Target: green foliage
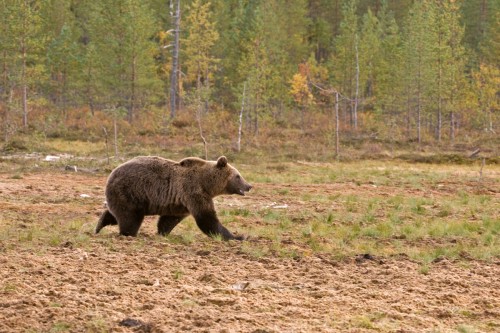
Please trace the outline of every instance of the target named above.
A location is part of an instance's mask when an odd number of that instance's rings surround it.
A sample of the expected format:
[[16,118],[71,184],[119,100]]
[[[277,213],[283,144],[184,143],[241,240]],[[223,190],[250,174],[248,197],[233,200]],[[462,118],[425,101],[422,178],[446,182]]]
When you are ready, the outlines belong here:
[[90,17],[91,23],[89,27],[89,43],[85,45],[87,53],[88,72],[92,73],[92,77],[97,81],[94,92],[100,103],[107,106],[114,105],[122,106],[127,108],[129,121],[133,119],[135,109],[141,105],[141,101],[154,95],[158,82],[153,73],[155,69],[153,58],[156,47],[151,38],[154,34],[155,22],[148,4],[141,1],[131,1],[108,0],[93,3],[88,7],[95,13]]
[[[360,52],[356,50],[359,44],[359,19],[356,13],[358,1],[343,1],[342,12],[343,19],[340,24],[340,31],[334,42],[335,50],[330,61],[331,72],[333,85],[344,95],[351,100],[354,96],[356,81],[355,75],[356,71],[356,54]],[[352,103],[346,103],[346,107],[351,114],[350,125],[353,126],[352,111]]]
[[[246,85],[243,123],[245,132],[258,134],[262,123],[272,128],[301,128],[305,134],[309,129],[329,137],[329,130],[321,128],[332,105],[332,96],[309,85],[313,82],[340,92],[340,129],[345,132],[378,134],[390,138],[452,140],[464,133],[461,128],[494,133],[498,117],[498,75],[500,8],[498,1],[420,1],[314,0],[224,1],[188,0],[182,2],[181,51],[181,106],[191,106],[195,98],[208,109],[229,111],[233,118],[241,105],[243,86]],[[18,131],[22,122],[26,131],[30,125],[42,131],[55,127],[69,127],[68,118],[71,112],[84,113],[88,109],[91,115],[114,106],[127,109],[127,120],[132,123],[153,106],[158,109],[164,108],[171,60],[168,29],[172,24],[168,6],[159,0],[133,0],[75,1],[57,0],[33,2],[6,0],[0,3],[0,44],[2,48],[0,55],[0,107],[3,123],[1,131],[6,141]],[[301,109],[301,122],[295,120],[294,105]],[[165,126],[154,118],[155,129]],[[359,129],[357,119],[354,110],[359,110]],[[295,85],[290,95],[290,82]]]
[[186,58],[184,62],[187,77],[185,82],[200,91],[202,82],[206,88],[209,88],[209,84],[213,79],[213,73],[218,60],[212,56],[212,49],[219,38],[219,34],[215,29],[212,17],[213,14],[209,11],[210,7],[210,2],[203,3],[199,0],[195,0],[188,9],[188,14],[186,19],[187,31],[187,38],[182,41],[184,48],[184,54]]

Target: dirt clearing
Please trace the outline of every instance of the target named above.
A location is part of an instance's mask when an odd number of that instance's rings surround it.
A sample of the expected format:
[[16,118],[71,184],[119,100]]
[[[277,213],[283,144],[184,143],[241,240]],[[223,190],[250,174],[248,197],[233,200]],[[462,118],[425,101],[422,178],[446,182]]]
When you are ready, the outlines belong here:
[[[246,242],[222,242],[210,239],[198,231],[191,220],[181,224],[166,238],[155,235],[155,221],[148,217],[137,238],[117,236],[117,227],[107,227],[100,235],[93,235],[92,231],[102,209],[106,176],[53,171],[20,175],[0,174],[0,332],[351,332],[498,332],[500,328],[500,263],[499,259],[485,260],[440,257],[425,265],[403,253],[391,255],[360,253],[339,258],[320,251],[308,251],[306,246],[289,233],[277,241],[254,232]],[[314,200],[316,194],[355,193],[368,196],[376,192],[393,196],[424,195],[430,193],[407,187],[359,185],[345,182],[337,184],[255,184],[255,191],[246,197],[224,197],[217,200],[217,209],[222,212],[223,223],[231,230],[244,232],[263,225],[265,220],[257,214],[228,214],[235,209],[252,212],[274,206],[303,223],[301,212],[334,210],[340,203],[329,200]],[[298,247],[300,255],[286,257],[269,251],[262,255],[248,250],[249,245],[264,249],[276,241],[281,247]],[[435,196],[449,196],[451,191],[444,189],[431,194]],[[499,195],[493,191],[489,203],[496,203]],[[275,191],[284,191],[281,197]]]

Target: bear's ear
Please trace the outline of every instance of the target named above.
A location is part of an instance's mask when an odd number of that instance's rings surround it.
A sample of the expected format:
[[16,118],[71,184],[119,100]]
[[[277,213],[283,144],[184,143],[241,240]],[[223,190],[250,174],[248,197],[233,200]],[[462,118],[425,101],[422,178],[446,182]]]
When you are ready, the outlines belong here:
[[224,156],[220,156],[217,161],[217,167],[222,168],[226,166],[228,161],[227,162],[227,158]]

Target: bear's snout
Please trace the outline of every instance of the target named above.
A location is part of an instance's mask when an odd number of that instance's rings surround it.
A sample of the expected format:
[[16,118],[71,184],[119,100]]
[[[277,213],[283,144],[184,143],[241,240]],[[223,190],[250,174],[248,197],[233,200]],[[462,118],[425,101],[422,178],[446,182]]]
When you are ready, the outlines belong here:
[[245,193],[245,192],[249,192],[252,188],[251,184],[245,183],[242,189],[241,188],[238,194],[243,195],[244,197]]
[[243,179],[242,178],[238,178],[238,181],[229,186],[229,193],[232,194],[236,194],[244,196],[246,191],[247,192],[251,190],[249,189],[252,189],[252,186]]

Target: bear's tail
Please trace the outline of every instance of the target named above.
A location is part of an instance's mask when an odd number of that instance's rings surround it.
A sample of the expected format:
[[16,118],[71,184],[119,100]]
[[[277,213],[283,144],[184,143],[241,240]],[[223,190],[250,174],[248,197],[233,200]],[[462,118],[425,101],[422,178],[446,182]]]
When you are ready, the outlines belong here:
[[101,229],[108,225],[116,225],[118,224],[116,219],[115,218],[109,211],[110,210],[105,210],[100,218],[96,227],[95,232],[96,234],[100,232]]

